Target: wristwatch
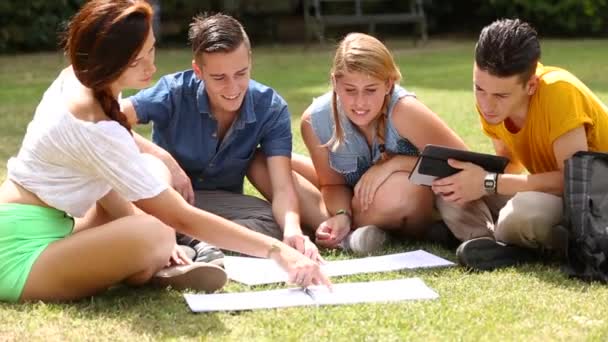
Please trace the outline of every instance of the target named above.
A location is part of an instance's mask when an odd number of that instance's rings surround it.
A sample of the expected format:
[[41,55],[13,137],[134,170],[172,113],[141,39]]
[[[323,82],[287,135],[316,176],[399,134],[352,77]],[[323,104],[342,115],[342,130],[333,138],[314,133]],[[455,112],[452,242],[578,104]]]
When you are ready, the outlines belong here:
[[486,194],[491,195],[498,193],[497,192],[497,185],[498,175],[499,174],[495,173],[488,172],[485,177],[483,183]]

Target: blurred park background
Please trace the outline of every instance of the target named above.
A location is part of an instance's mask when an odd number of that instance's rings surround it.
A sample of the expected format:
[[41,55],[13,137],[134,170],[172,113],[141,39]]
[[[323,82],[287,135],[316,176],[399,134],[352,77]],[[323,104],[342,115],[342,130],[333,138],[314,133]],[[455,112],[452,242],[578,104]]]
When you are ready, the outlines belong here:
[[[318,13],[322,19],[331,16],[352,17],[356,15],[356,3],[361,1],[360,10],[365,17],[360,20],[354,18],[354,22],[369,21],[375,14],[392,23],[378,23],[374,33],[384,38],[395,37],[399,38],[416,37],[420,29],[412,20],[400,20],[394,16],[400,14],[420,14],[420,10],[412,11],[412,6],[420,5],[429,37],[454,38],[475,36],[481,28],[497,18],[506,17],[518,17],[532,23],[544,37],[608,37],[608,0],[377,0],[203,0],[149,0],[157,10],[156,30],[162,46],[185,46],[188,24],[194,14],[205,12],[223,12],[233,15],[243,22],[254,44],[274,44],[297,43],[315,39],[315,18]],[[58,45],[57,33],[61,31],[66,21],[85,0],[2,0],[0,4],[0,53],[48,50],[55,50]],[[333,41],[351,30],[364,31],[370,26],[365,24],[346,24],[326,28],[325,37]]]

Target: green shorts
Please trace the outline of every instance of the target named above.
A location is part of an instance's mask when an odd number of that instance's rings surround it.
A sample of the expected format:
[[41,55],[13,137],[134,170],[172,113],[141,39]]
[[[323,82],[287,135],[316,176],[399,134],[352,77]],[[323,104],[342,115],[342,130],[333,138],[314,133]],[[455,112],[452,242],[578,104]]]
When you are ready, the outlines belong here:
[[56,209],[30,205],[7,203],[0,203],[0,301],[6,301],[15,302],[19,300],[34,262],[49,244],[63,238],[73,232],[74,220],[63,212]]

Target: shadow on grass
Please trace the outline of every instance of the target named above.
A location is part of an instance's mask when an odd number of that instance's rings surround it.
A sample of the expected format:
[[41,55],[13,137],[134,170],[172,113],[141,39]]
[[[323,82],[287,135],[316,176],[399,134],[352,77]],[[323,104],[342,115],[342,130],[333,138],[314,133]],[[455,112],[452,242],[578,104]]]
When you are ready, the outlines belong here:
[[[585,293],[607,285],[600,282],[589,282],[577,278],[571,277],[562,269],[563,265],[558,260],[546,260],[533,263],[516,266],[509,268],[524,277],[535,278],[544,283],[550,284],[558,288],[574,293]],[[437,244],[427,242],[415,241],[405,241],[391,244],[382,254],[399,253],[421,249],[451,261],[457,263],[455,251],[447,249]],[[439,268],[419,269],[415,270],[417,275],[427,275],[436,276],[444,272],[447,268],[441,267]],[[455,267],[461,271],[465,275],[479,275],[486,273],[500,272],[500,270],[490,271],[480,271],[468,270],[457,265]]]
[[229,330],[217,314],[195,314],[190,311],[181,292],[168,289],[160,289],[152,287],[132,288],[122,286],[111,289],[103,295],[90,300],[91,302],[75,304],[93,315],[112,319],[127,320],[133,331],[143,335],[151,336],[155,339],[206,338],[215,335],[225,335]]
[[97,326],[115,327],[115,333],[120,336],[122,330],[126,330],[140,336],[146,336],[152,340],[179,339],[206,339],[214,336],[227,334],[229,331],[217,314],[193,314],[188,307],[181,292],[150,287],[132,288],[124,286],[117,286],[100,295],[74,302],[53,304],[32,303],[28,304],[13,304],[12,309],[26,314],[34,307],[41,305],[49,306],[53,311],[62,311],[67,318],[71,317],[76,320],[85,320],[87,325],[91,323]]
[[599,287],[605,287],[605,284],[598,282],[589,282],[577,278],[571,277],[562,269],[563,265],[556,261],[549,262],[545,262],[523,265],[516,268],[517,273],[527,276],[532,276],[545,283],[549,283],[557,287],[578,293],[584,293]]

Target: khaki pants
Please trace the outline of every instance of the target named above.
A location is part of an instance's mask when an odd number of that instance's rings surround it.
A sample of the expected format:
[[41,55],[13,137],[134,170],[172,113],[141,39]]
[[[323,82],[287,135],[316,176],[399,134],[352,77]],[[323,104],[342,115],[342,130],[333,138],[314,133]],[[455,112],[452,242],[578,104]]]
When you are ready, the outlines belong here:
[[537,248],[541,247],[554,250],[560,250],[564,248],[564,238],[560,232],[555,230],[554,226],[562,220],[563,202],[562,198],[551,194],[540,192],[521,192],[512,197],[499,195],[487,196],[479,200],[469,203],[464,207],[460,207],[437,196],[436,205],[445,223],[459,240],[464,241],[474,238],[486,236],[493,237],[498,241],[530,248]]

